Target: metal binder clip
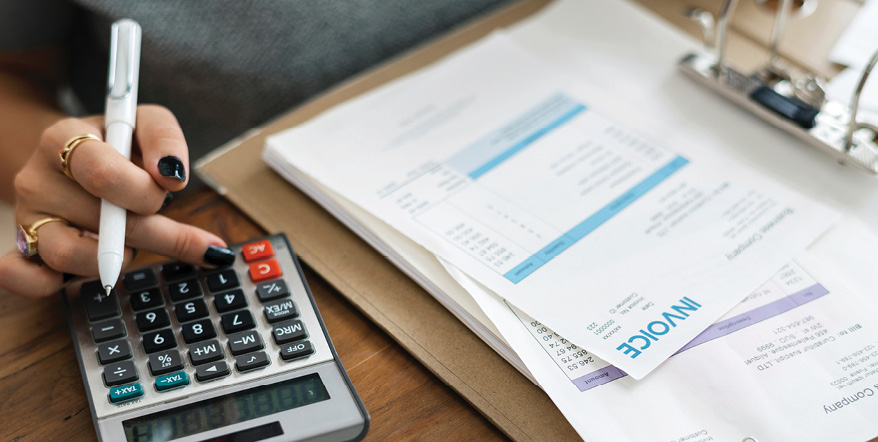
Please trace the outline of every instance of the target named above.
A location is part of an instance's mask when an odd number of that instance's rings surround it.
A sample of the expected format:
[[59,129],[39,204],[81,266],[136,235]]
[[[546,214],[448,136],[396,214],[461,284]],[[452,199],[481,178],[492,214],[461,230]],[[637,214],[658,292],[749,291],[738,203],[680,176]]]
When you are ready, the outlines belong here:
[[[816,0],[776,0],[777,10],[769,43],[768,60],[764,66],[749,74],[742,73],[727,63],[726,56],[729,23],[739,0],[724,0],[714,30],[710,30],[714,21],[712,15],[700,9],[687,8],[684,14],[700,24],[704,38],[706,53],[689,53],[679,62],[678,68],[688,76],[763,119],[808,143],[832,155],[843,164],[851,164],[878,176],[878,126],[872,122],[857,121],[857,110],[859,97],[871,71],[878,60],[878,51],[865,69],[849,106],[826,99],[822,78],[812,73],[798,71],[790,66],[779,54],[778,49],[787,21],[794,15],[793,8],[797,7],[800,14],[813,12]],[[768,5],[768,0],[754,0],[764,4]]]

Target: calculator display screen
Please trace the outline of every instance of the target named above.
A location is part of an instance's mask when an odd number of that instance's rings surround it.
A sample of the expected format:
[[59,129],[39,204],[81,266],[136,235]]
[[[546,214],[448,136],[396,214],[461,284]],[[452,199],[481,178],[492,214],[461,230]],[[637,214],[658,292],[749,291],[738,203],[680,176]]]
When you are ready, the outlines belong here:
[[213,398],[122,422],[128,442],[150,442],[165,441],[179,438],[300,407],[329,399],[329,395],[319,376],[314,374],[237,392]]

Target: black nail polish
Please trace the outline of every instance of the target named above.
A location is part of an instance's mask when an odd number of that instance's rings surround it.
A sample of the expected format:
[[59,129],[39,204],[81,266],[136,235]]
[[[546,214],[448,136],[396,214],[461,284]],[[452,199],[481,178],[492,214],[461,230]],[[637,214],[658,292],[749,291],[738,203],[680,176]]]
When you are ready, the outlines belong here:
[[204,256],[204,261],[209,264],[220,267],[224,266],[228,266],[234,263],[236,257],[234,252],[227,248],[216,246],[210,246]]
[[130,259],[134,260],[139,252],[139,249],[135,248],[132,248],[132,258]]
[[178,158],[174,156],[166,156],[159,160],[158,165],[158,169],[161,175],[167,177],[174,177],[185,183],[186,178],[186,172],[182,161]]
[[173,200],[174,198],[173,194],[169,191],[166,196],[160,209],[161,210],[168,206]]
[[63,273],[62,275],[62,279],[63,283],[66,283],[70,281],[76,277],[76,275],[75,274],[67,273]]

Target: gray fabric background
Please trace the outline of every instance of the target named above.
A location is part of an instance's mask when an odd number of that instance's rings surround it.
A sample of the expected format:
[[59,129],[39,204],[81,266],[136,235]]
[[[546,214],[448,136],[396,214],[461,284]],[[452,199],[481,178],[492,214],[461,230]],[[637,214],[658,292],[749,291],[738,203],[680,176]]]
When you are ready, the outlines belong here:
[[139,99],[141,103],[157,103],[168,107],[178,116],[194,159],[245,131],[296,105],[348,77],[490,9],[508,0],[348,0],[271,0],[147,0],[125,1],[101,0],[0,0],[0,50],[23,50],[62,44],[69,64],[69,83],[90,114],[103,112],[110,22],[125,17],[136,19],[143,27],[143,40]]

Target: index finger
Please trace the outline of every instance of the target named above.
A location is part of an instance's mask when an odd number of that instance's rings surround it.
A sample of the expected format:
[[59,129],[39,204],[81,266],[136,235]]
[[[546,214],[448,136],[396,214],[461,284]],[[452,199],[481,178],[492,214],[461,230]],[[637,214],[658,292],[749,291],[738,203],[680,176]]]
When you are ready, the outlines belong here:
[[140,149],[144,168],[160,186],[169,191],[178,191],[184,189],[188,181],[188,168],[189,160],[188,147],[182,131],[176,118],[171,111],[164,107],[156,105],[140,105],[137,110],[136,128],[134,133],[135,139]]

